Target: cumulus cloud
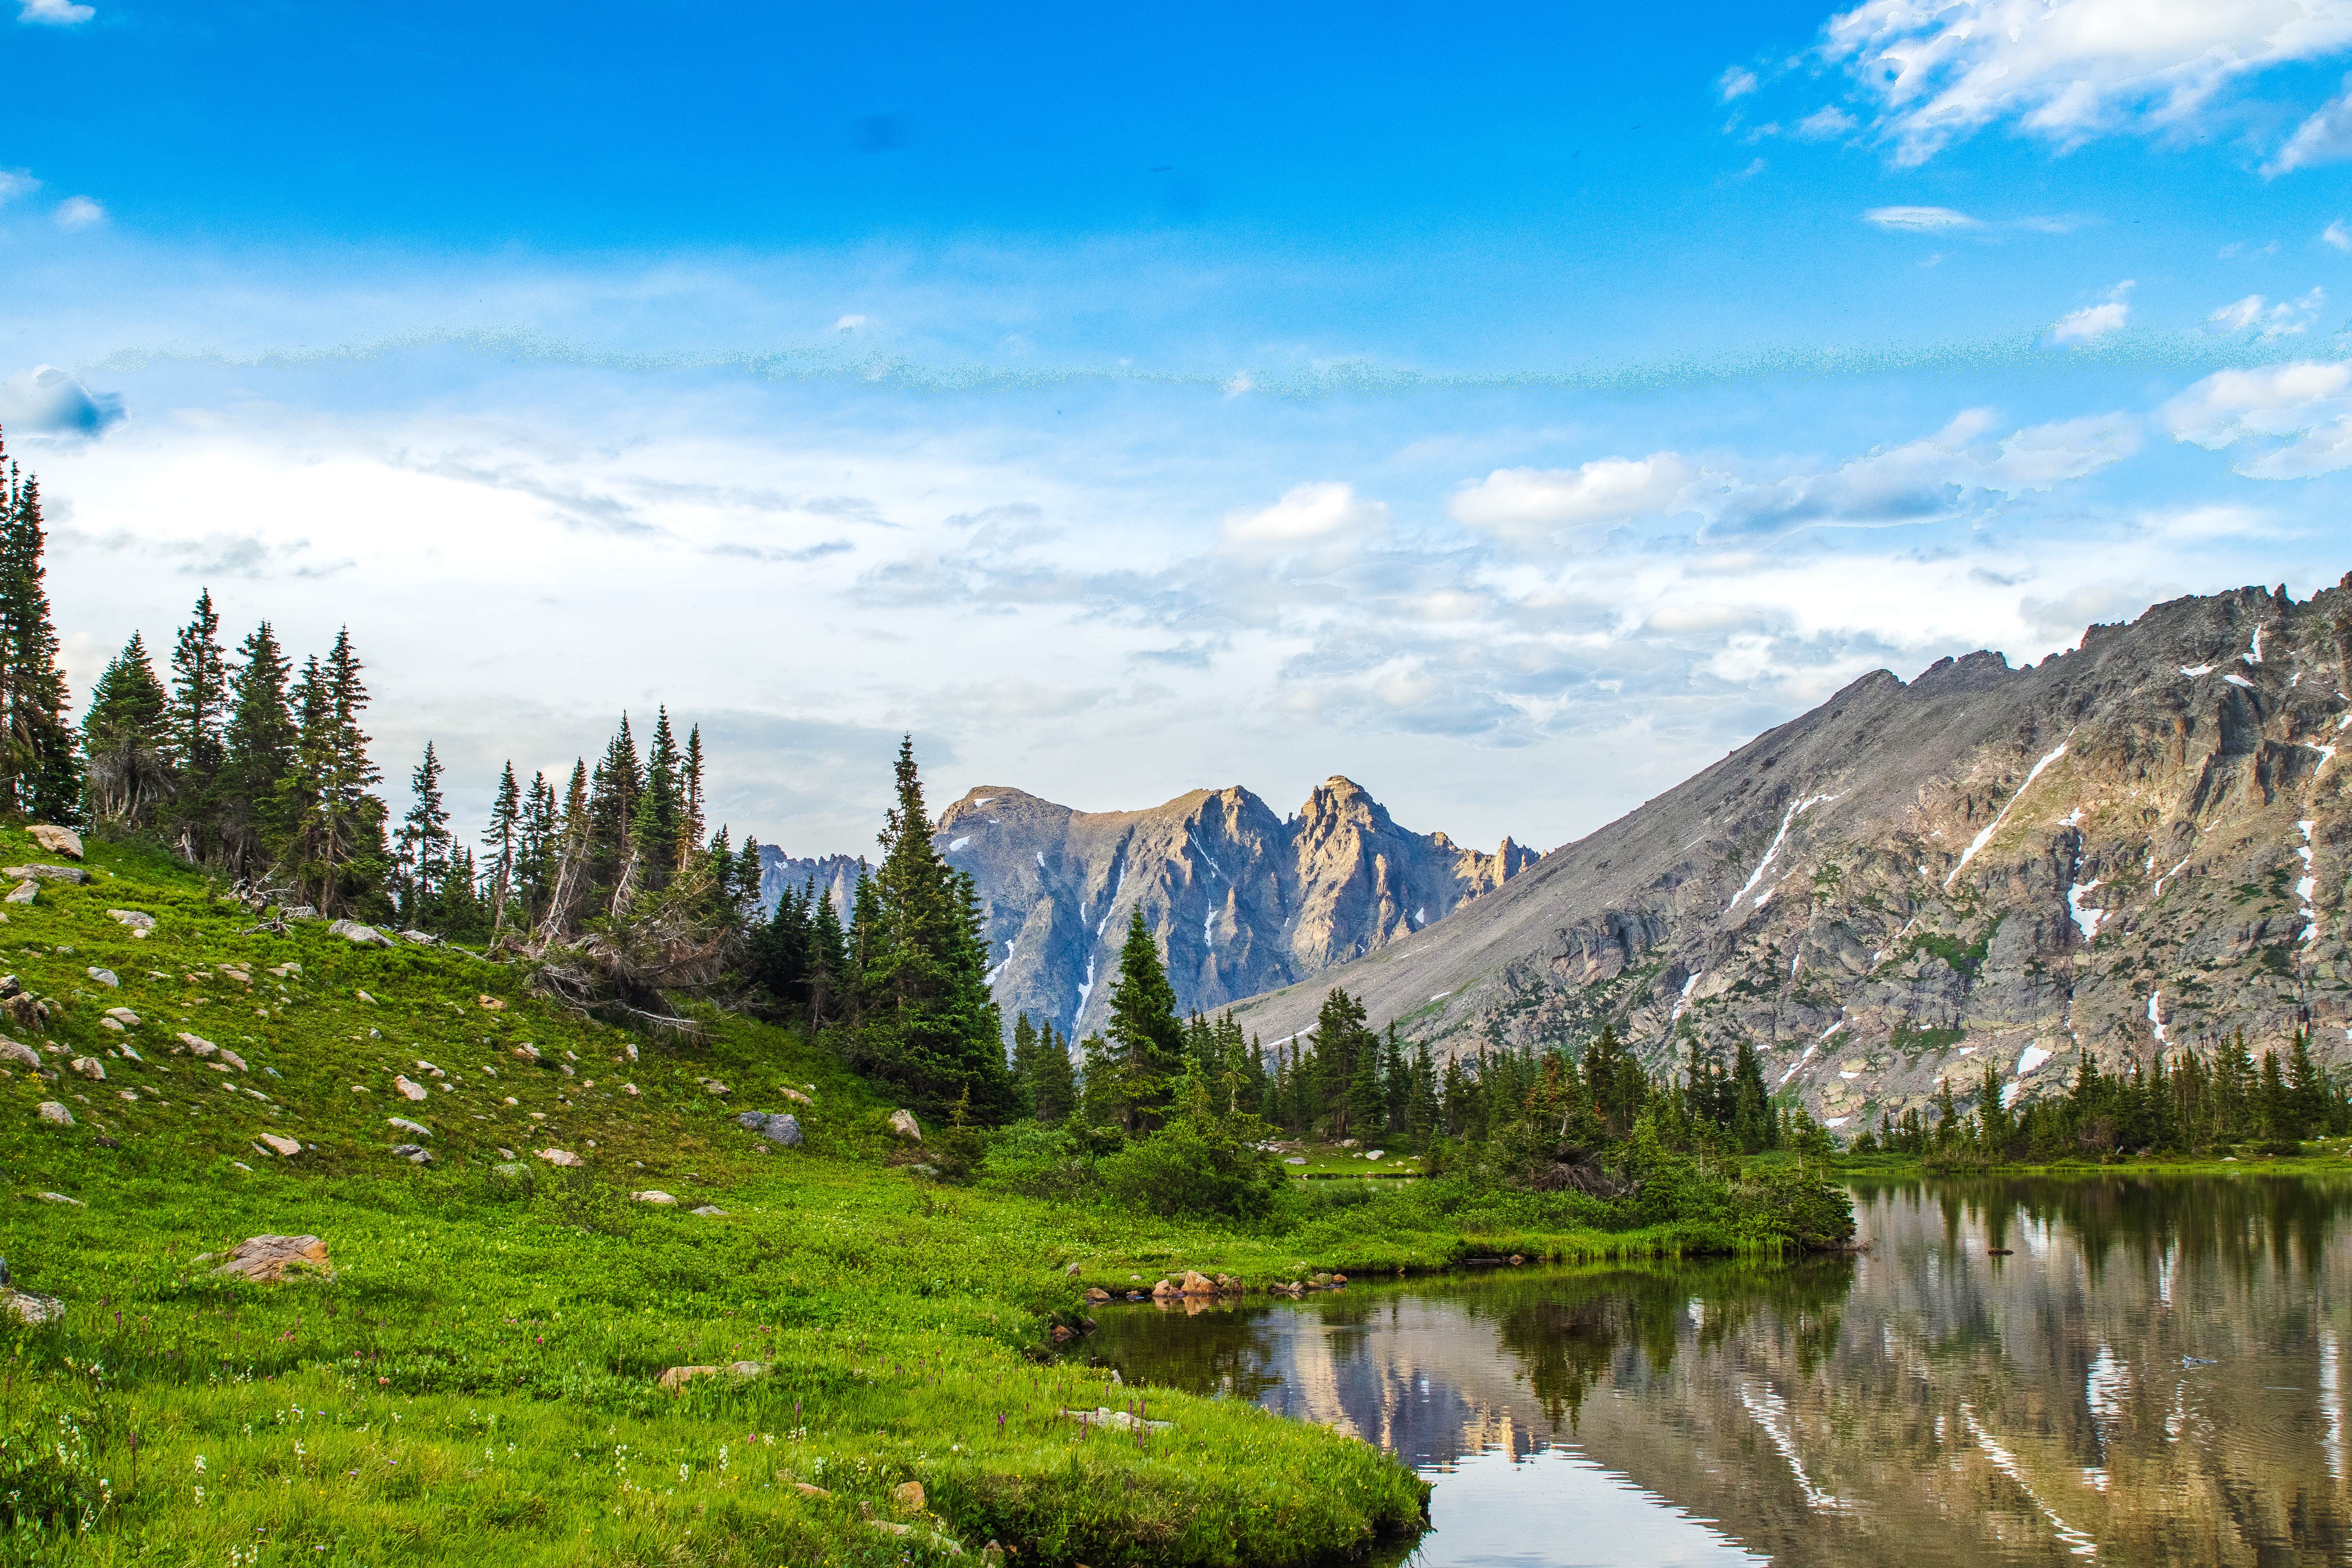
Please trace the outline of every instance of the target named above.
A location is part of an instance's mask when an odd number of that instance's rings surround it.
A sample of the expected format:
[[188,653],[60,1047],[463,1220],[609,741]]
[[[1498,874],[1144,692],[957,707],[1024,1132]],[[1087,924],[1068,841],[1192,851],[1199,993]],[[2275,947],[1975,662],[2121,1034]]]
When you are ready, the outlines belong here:
[[2226,370],[2204,378],[2166,404],[2158,416],[2174,438],[2216,450],[2242,447],[2247,452],[2233,467],[2248,478],[2276,479],[2308,478],[2352,466],[2352,362],[2302,362],[2248,370]]
[[1863,215],[1864,220],[1884,229],[1895,232],[1942,233],[1981,226],[1979,221],[1964,213],[1948,207],[1927,205],[1887,205],[1868,210]]
[[1751,70],[1736,66],[1726,68],[1717,84],[1720,100],[1727,102],[1756,90],[1759,84],[1759,77]]
[[863,314],[851,313],[840,316],[835,324],[834,330],[837,331],[853,331],[866,325],[868,319]]
[[2264,341],[2305,332],[2315,321],[2325,300],[2324,288],[2316,287],[2296,300],[2268,303],[2261,294],[2251,295],[2213,310],[2207,320],[2220,330],[2228,333],[2252,330]]
[[2305,118],[2263,169],[2265,175],[2273,177],[2303,167],[2340,161],[2352,154],[2352,76],[2347,76],[2344,91]]
[[1448,510],[1458,521],[1496,538],[1523,542],[1561,531],[1612,525],[1672,511],[1684,489],[1698,476],[1678,454],[1664,450],[1642,458],[1612,457],[1591,460],[1571,469],[1507,468],[1494,470],[1484,479],[1465,483],[1451,497]]
[[68,198],[58,205],[52,216],[59,226],[68,230],[77,230],[93,226],[103,222],[108,215],[101,204],[84,195]]
[[69,0],[22,0],[18,20],[24,24],[59,26],[72,26],[89,21],[96,15],[92,6]]
[[0,429],[13,435],[76,437],[96,437],[124,416],[120,395],[93,394],[71,374],[55,366],[42,365],[0,382]]
[[28,195],[40,186],[41,182],[24,169],[12,170],[0,170],[0,205],[20,196]]
[[2352,45],[2352,8],[2334,0],[2267,0],[2263,3],[2212,3],[2209,0],[1867,0],[1827,24],[1822,52],[1846,68],[1897,164],[1920,164],[1951,144],[1999,122],[2066,148],[2103,135],[2167,130],[2191,119],[2228,83],[2279,65],[2325,58]]
[[1230,544],[1252,552],[1271,553],[1368,542],[1388,533],[1392,521],[1388,506],[1359,497],[1350,484],[1333,481],[1301,484],[1290,489],[1271,506],[1254,510],[1234,512],[1223,519],[1223,535]]
[[2105,302],[2078,309],[2061,318],[2051,329],[2048,340],[2054,344],[2080,344],[2121,329],[2127,323],[2130,308],[2127,297],[2135,283],[2127,279],[2111,289]]
[[2352,252],[2352,230],[2347,230],[2343,219],[2339,217],[2332,222],[2320,237],[2321,242],[2342,252]]

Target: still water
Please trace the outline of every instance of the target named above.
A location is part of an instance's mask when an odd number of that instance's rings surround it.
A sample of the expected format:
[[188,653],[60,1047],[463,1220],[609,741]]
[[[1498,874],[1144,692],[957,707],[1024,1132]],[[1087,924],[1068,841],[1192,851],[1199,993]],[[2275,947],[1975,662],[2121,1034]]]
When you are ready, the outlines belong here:
[[1103,1310],[1092,1349],[1129,1380],[1228,1394],[1350,1432],[1396,1452],[1433,1483],[1432,1522],[1411,1561],[1423,1565],[2003,1564],[2265,1564],[2352,1562],[2343,1355],[2352,1338],[2352,1180],[2240,1178],[2043,1179],[1857,1186],[1854,1203],[1866,1256],[1776,1268],[1723,1264],[1492,1275],[1224,1308]]

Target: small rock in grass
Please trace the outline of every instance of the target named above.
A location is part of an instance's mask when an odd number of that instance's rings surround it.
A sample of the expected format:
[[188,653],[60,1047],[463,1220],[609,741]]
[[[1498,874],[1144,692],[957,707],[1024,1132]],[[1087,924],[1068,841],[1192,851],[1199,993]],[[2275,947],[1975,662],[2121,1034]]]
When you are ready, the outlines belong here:
[[56,1125],[69,1127],[75,1125],[75,1120],[70,1111],[64,1104],[53,1100],[41,1102],[37,1109],[37,1115],[40,1121]]
[[569,1168],[581,1166],[582,1162],[578,1154],[556,1147],[539,1151],[539,1158],[556,1166]]
[[21,882],[1,900],[10,904],[27,905],[34,903],[37,897],[37,883],[28,879]]
[[518,1058],[529,1062],[537,1063],[542,1059],[540,1051],[530,1043],[526,1042],[514,1047],[511,1053]]
[[1308,1163],[1308,1160],[1302,1156],[1291,1156],[1285,1159],[1283,1163],[1287,1165],[1305,1165]]
[[768,1370],[766,1363],[740,1361],[723,1367],[709,1365],[679,1366],[667,1369],[657,1377],[657,1386],[677,1390],[685,1383],[696,1377],[718,1374],[723,1373],[739,1377],[750,1377],[761,1375]]
[[428,1128],[415,1121],[399,1117],[387,1118],[387,1124],[394,1129],[414,1133],[421,1138],[433,1136]]
[[[39,864],[0,868],[0,876],[39,881],[59,881],[77,885],[89,883],[92,879],[88,871],[73,868]],[[61,948],[59,952],[71,952],[69,948]]]
[[918,1121],[911,1112],[904,1109],[897,1109],[891,1114],[887,1122],[891,1131],[898,1136],[919,1142],[923,1139]]
[[35,824],[27,826],[26,832],[40,847],[52,853],[61,854],[77,860],[84,858],[84,847],[78,834],[71,828],[57,825]]
[[118,1020],[110,1016],[102,1016],[99,1021],[100,1026],[113,1033],[123,1033],[125,1026]]
[[640,1097],[640,1090],[632,1083],[624,1083],[623,1088],[625,1092],[632,1098]]
[[484,994],[478,994],[478,1006],[486,1011],[504,1011],[508,1005],[504,1000]]
[[122,925],[137,930],[152,929],[157,923],[154,916],[141,911],[110,909],[106,911],[108,916]]
[[232,1161],[230,1164],[232,1168],[247,1173],[251,1173],[253,1168],[240,1162]]
[[707,1091],[718,1097],[725,1097],[731,1093],[729,1086],[714,1079],[703,1079],[697,1081]]
[[110,970],[94,966],[86,969],[87,975],[95,982],[110,989],[119,988],[120,983],[119,978]]
[[14,1040],[0,1037],[0,1061],[10,1062],[30,1068],[37,1068],[42,1065],[40,1056],[30,1047]]
[[299,1141],[270,1133],[261,1133],[256,1141],[281,1157],[291,1158],[301,1153],[302,1146]]
[[813,1105],[813,1100],[808,1095],[787,1088],[780,1088],[777,1092],[792,1102],[805,1105]]
[[226,1262],[213,1271],[216,1274],[237,1276],[259,1282],[274,1282],[308,1276],[333,1279],[335,1272],[330,1260],[327,1245],[317,1236],[263,1235],[247,1239],[232,1250]]
[[64,1310],[62,1301],[58,1298],[20,1290],[0,1284],[0,1313],[25,1326],[35,1326],[61,1317]]
[[704,1205],[689,1211],[692,1215],[709,1217],[727,1217],[727,1212],[715,1205]]
[[248,1071],[249,1069],[245,1060],[236,1053],[226,1048],[221,1048],[218,1053],[218,1064],[225,1064],[239,1071]]
[[421,1085],[402,1075],[396,1075],[394,1083],[394,1089],[411,1101],[424,1101],[427,1097],[428,1091]]
[[429,1163],[433,1157],[422,1145],[412,1143],[394,1145],[390,1152],[415,1163]]
[[355,990],[354,994],[356,998],[363,1003],[373,1005],[376,1005],[376,999],[364,990]]
[[788,1147],[800,1147],[803,1142],[803,1131],[796,1119],[790,1114],[747,1111],[735,1117],[739,1124],[760,1134],[776,1143]]
[[69,1068],[86,1079],[97,1081],[104,1081],[106,1075],[102,1063],[92,1058],[74,1058],[68,1063]]
[[900,1511],[908,1513],[919,1513],[924,1510],[926,1504],[926,1495],[920,1481],[909,1480],[893,1489],[891,1495],[894,1502]]
[[127,1027],[137,1027],[141,1022],[138,1016],[131,1010],[125,1007],[118,1006],[107,1009],[104,1016]]
[[177,1035],[178,1040],[191,1052],[200,1058],[210,1058],[217,1053],[218,1048],[213,1042],[185,1032]]
[[329,926],[329,933],[344,939],[357,945],[387,948],[396,944],[392,937],[372,926],[347,919],[339,919]]
[[631,1192],[630,1196],[635,1201],[660,1205],[674,1205],[677,1201],[674,1195],[658,1190]]
[[39,1200],[47,1203],[75,1206],[88,1206],[83,1201],[58,1193],[44,1191],[37,1194]]

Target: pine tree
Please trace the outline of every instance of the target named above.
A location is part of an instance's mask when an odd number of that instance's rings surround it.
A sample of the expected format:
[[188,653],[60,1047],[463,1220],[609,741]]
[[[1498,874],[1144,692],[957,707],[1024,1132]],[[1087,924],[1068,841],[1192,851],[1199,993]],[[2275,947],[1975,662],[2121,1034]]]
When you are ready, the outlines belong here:
[[10,463],[0,479],[0,807],[38,819],[64,822],[79,819],[82,788],[76,735],[66,718],[68,699],[44,580],[45,531],[37,480]]
[[[688,847],[700,842],[705,830],[705,804],[703,789],[704,755],[698,724],[689,730],[682,767],[683,795],[681,841]],[[747,845],[756,850],[756,843],[747,840]],[[752,864],[757,867],[756,853]]]
[[657,710],[657,720],[646,761],[644,781],[630,816],[631,836],[644,885],[656,889],[667,885],[684,855],[696,846],[681,833],[685,819],[683,762],[665,706]]
[[491,937],[494,942],[503,930],[516,879],[518,847],[523,808],[521,795],[510,760],[506,763],[494,794],[489,821],[481,845],[492,857],[488,873],[491,914]]
[[897,797],[880,837],[884,858],[871,881],[872,909],[858,910],[863,947],[857,984],[865,1005],[856,1048],[863,1064],[937,1112],[968,1095],[972,1116],[982,1124],[999,1123],[1012,1112],[1012,1087],[1005,1065],[1003,1029],[986,983],[986,956],[978,896],[971,879],[939,858],[909,738],[903,742],[896,766]]
[[541,916],[551,889],[555,857],[559,851],[560,838],[555,795],[542,771],[534,773],[519,825],[516,875],[520,892],[520,918],[525,928],[535,926]]
[[1169,1101],[1172,1080],[1182,1067],[1183,1037],[1175,1000],[1156,945],[1138,909],[1130,910],[1130,923],[1120,955],[1118,978],[1110,1000],[1110,1016],[1106,1033],[1119,1054],[1118,1100],[1121,1124],[1131,1136],[1154,1125]]
[[313,658],[307,663],[299,696],[299,781],[293,820],[297,879],[319,909],[330,914],[349,913],[375,902],[387,870],[383,829],[388,809],[370,789],[382,776],[366,752],[370,738],[361,728],[360,716],[370,698],[361,677],[364,670],[343,628],[324,661]]
[[454,842],[440,786],[442,769],[430,740],[411,779],[413,803],[395,838],[394,859],[398,918],[405,924],[441,921],[440,895],[449,877]]
[[172,785],[169,754],[168,696],[157,677],[141,637],[135,633],[100,676],[83,723],[83,745],[89,761],[87,786],[90,819],[131,827],[148,826]]
[[240,663],[231,679],[232,711],[224,739],[224,758],[218,783],[217,804],[222,848],[230,869],[241,877],[260,877],[270,871],[287,843],[286,796],[296,766],[299,732],[287,699],[290,667],[266,621],[239,646]]
[[589,781],[586,825],[587,880],[598,903],[616,911],[625,907],[637,884],[637,841],[635,829],[639,800],[645,790],[645,777],[626,713]]
[[179,631],[171,660],[170,758],[178,786],[171,819],[182,855],[193,862],[207,858],[218,849],[215,787],[225,754],[225,728],[228,706],[228,674],[224,652],[218,639],[219,618],[206,589],[196,602],[190,623]]
[[1016,1106],[1020,1113],[1039,1121],[1048,1120],[1037,1114],[1034,1092],[1038,1045],[1037,1031],[1024,1009],[1016,1016],[1012,1045],[1011,1069],[1014,1082]]
[[1040,1121],[1055,1122],[1066,1121],[1078,1110],[1077,1081],[1068,1042],[1049,1021],[1039,1026],[1031,1095],[1035,1115]]
[[1377,1138],[1383,1125],[1386,1110],[1386,1098],[1380,1074],[1380,1051],[1377,1037],[1368,1037],[1361,1047],[1355,1052],[1346,1088],[1347,1118],[1350,1134],[1362,1139]]

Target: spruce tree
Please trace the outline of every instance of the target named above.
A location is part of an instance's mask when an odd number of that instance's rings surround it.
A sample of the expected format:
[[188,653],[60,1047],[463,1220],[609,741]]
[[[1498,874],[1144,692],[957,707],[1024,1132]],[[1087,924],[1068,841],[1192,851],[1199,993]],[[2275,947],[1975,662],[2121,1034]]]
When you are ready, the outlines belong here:
[[931,842],[932,833],[909,737],[902,745],[896,767],[897,798],[879,839],[885,854],[872,883],[875,908],[858,985],[866,1002],[858,1048],[866,1066],[937,1112],[968,1096],[971,1114],[981,1124],[998,1124],[1012,1113],[1012,1089],[1004,1060],[1003,1027],[986,983],[986,956],[978,896],[970,878],[944,863]]
[[1066,1121],[1078,1110],[1077,1080],[1068,1042],[1048,1020],[1039,1026],[1031,1082],[1031,1097],[1034,1114],[1040,1121],[1055,1122]]
[[37,480],[10,463],[0,479],[0,807],[40,820],[65,822],[79,819],[82,787],[76,734],[67,720],[68,694],[44,581],[45,532]]
[[90,819],[131,827],[150,826],[159,805],[171,790],[167,694],[157,677],[141,637],[136,632],[99,678],[82,728],[88,771],[86,783]]
[[171,659],[170,757],[178,789],[172,809],[172,827],[183,856],[194,862],[208,858],[218,850],[216,785],[225,753],[225,729],[229,702],[228,673],[224,651],[218,640],[219,618],[207,590],[201,593],[189,623],[178,632]]
[[1155,943],[1138,909],[1131,910],[1129,927],[1121,950],[1118,978],[1110,1000],[1110,1017],[1105,1033],[1118,1052],[1116,1094],[1121,1125],[1131,1136],[1155,1125],[1169,1101],[1172,1082],[1183,1065],[1183,1030],[1176,1013],[1176,1001]]
[[1013,1035],[1011,1069],[1014,1084],[1016,1110],[1019,1113],[1039,1121],[1049,1120],[1037,1112],[1034,1092],[1038,1046],[1037,1031],[1025,1010],[1017,1015]]
[[430,740],[411,779],[412,805],[395,838],[394,859],[398,918],[405,924],[442,921],[441,894],[450,876],[454,846],[440,785],[442,768]]
[[494,794],[488,825],[481,844],[492,858],[488,875],[492,941],[503,931],[515,882],[523,806],[521,795],[510,760],[506,763]]
[[634,829],[646,779],[626,714],[589,780],[586,824],[587,879],[598,904],[615,910],[624,905],[637,882],[637,844]]
[[518,827],[516,868],[520,922],[528,929],[537,924],[551,889],[553,859],[559,837],[554,793],[542,772],[536,772],[527,793]]
[[646,761],[643,785],[631,814],[631,834],[640,862],[643,884],[655,889],[667,885],[687,854],[696,847],[683,833],[685,815],[683,762],[665,706],[657,710],[657,719]]
[[266,621],[239,646],[240,663],[231,679],[232,710],[224,740],[224,758],[218,784],[218,825],[224,855],[231,870],[241,877],[261,877],[273,868],[289,838],[288,792],[296,767],[299,733],[288,700],[290,667]]
[[359,677],[365,671],[347,629],[337,631],[326,659],[307,660],[301,696],[301,783],[293,829],[297,876],[312,901],[328,915],[359,912],[378,901],[388,868],[383,848],[384,802],[368,789],[384,775],[367,756],[367,732],[360,729],[360,714],[367,706],[367,686]]
[[[706,829],[703,785],[704,755],[698,725],[690,729],[684,753],[681,774],[683,790],[681,843],[688,848],[700,842]],[[753,851],[753,866],[757,868],[756,841],[747,840],[747,847]]]

